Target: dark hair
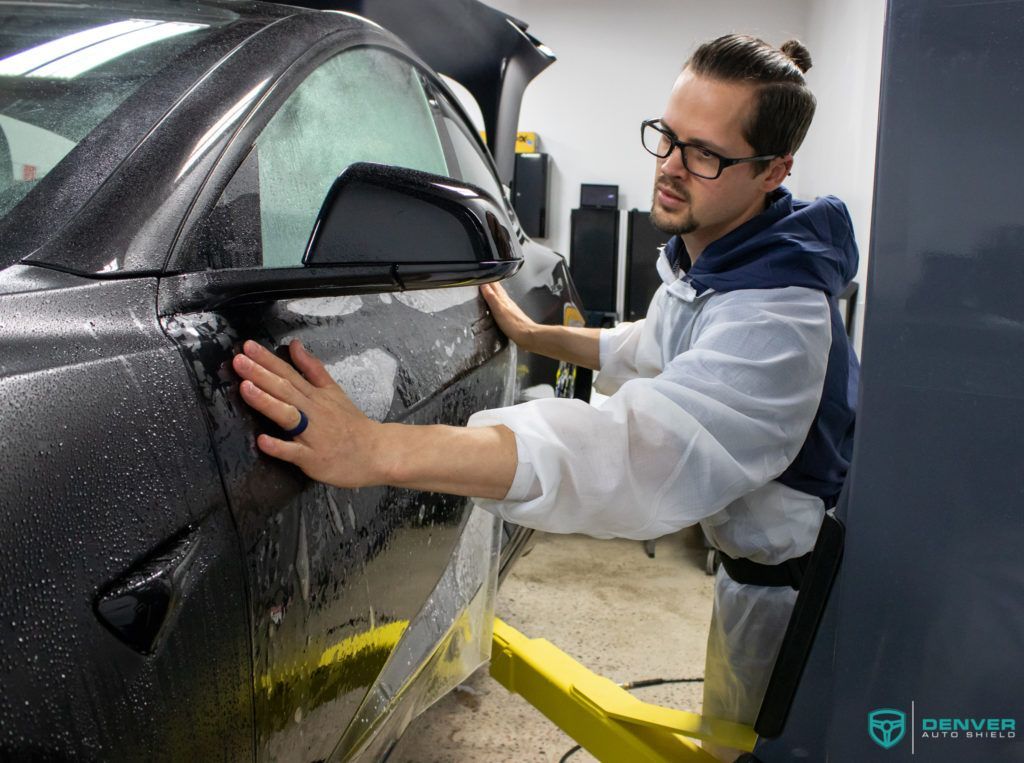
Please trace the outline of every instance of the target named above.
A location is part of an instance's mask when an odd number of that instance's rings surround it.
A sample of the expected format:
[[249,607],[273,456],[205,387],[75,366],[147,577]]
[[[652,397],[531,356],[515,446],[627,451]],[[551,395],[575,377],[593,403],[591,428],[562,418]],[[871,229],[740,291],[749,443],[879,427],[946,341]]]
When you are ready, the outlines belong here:
[[[803,74],[812,67],[809,51],[797,40],[786,41],[778,50],[762,40],[748,35],[733,34],[720,37],[699,47],[684,66],[696,74],[724,81],[749,83],[757,88],[755,107],[743,129],[744,137],[758,155],[765,154],[785,155],[795,153],[803,141],[814,115],[816,100],[806,84]],[[768,162],[756,162],[754,171],[759,174],[768,166]]]

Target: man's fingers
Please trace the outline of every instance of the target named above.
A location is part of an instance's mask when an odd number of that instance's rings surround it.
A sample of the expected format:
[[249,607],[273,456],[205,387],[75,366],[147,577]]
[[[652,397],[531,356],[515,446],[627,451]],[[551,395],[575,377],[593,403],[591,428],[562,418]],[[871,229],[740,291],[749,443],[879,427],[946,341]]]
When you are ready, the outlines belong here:
[[499,294],[498,289],[500,286],[495,283],[489,283],[481,285],[480,290],[481,294],[489,305],[498,298]]
[[289,344],[289,350],[292,360],[308,381],[315,387],[323,387],[334,386],[336,383],[319,359],[307,351],[300,341],[296,339]]
[[298,408],[294,405],[282,401],[272,395],[268,394],[247,378],[239,387],[242,395],[247,404],[264,415],[286,431],[298,426],[301,418]]
[[532,322],[526,314],[508,294],[502,285],[497,283],[487,284],[491,288],[487,291],[481,290],[495,320],[503,332],[515,341],[520,342],[524,339],[524,332]]
[[258,388],[282,401],[299,407],[307,401],[308,397],[305,392],[313,392],[312,388],[306,380],[301,381],[304,389],[299,389],[290,381],[269,370],[246,355],[237,355],[233,358],[232,365],[235,370],[241,377],[254,383]]
[[308,393],[312,388],[304,377],[290,364],[272,352],[253,340],[247,340],[243,345],[243,352],[245,356],[274,374],[291,383],[295,388],[304,393]]
[[517,305],[508,294],[501,284],[497,283],[486,284],[491,288],[485,294],[485,298],[492,310],[496,309],[503,312],[508,312],[517,309]]
[[305,447],[299,443],[278,439],[265,434],[260,434],[257,439],[257,445],[260,450],[268,455],[290,463],[296,464],[303,454]]
[[505,307],[503,299],[507,299],[507,295],[502,291],[499,292],[496,284],[485,284],[481,289],[482,296],[493,314],[498,314],[504,312]]

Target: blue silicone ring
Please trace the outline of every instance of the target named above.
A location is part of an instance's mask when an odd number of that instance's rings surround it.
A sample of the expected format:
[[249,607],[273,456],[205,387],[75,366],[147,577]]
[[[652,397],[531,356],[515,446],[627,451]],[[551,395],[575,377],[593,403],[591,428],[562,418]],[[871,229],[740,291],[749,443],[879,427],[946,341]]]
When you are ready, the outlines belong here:
[[300,421],[295,427],[289,430],[286,430],[284,434],[292,438],[296,437],[305,431],[309,423],[308,417],[306,415],[303,411],[299,410],[300,416]]

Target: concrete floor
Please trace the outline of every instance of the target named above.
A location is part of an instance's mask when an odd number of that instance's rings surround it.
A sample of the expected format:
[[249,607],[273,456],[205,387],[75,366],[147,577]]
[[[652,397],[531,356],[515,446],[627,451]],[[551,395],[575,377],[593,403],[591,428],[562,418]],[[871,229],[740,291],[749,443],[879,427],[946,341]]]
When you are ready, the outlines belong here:
[[[704,573],[705,555],[698,530],[694,528],[658,540],[656,559],[647,559],[640,542],[539,534],[533,552],[520,559],[499,592],[496,614],[528,636],[543,636],[591,669],[618,682],[649,678],[702,677],[714,579]],[[517,695],[512,695],[490,678],[486,666],[412,723],[389,759],[389,763],[438,763],[532,761],[556,763],[575,743]],[[644,700],[688,710],[700,711],[702,684],[686,683],[637,690],[636,695]],[[583,751],[571,756],[572,763],[595,760]]]

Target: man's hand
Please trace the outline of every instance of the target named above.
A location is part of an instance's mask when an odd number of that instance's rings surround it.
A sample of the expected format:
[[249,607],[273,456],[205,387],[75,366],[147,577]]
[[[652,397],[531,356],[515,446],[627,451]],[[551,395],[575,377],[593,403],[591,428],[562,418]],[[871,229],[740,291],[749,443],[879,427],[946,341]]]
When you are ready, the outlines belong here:
[[501,330],[523,350],[596,370],[599,366],[600,329],[582,328],[539,324],[532,320],[509,296],[503,287],[498,282],[481,285],[480,290]]
[[286,430],[294,428],[300,421],[300,409],[309,421],[306,430],[289,442],[262,433],[257,440],[258,449],[269,455],[294,464],[313,479],[340,487],[362,487],[386,482],[385,469],[377,452],[381,425],[367,418],[354,404],[328,373],[321,362],[306,351],[297,339],[289,345],[290,356],[298,370],[256,342],[249,340],[243,344],[243,353],[233,359],[233,368],[243,379],[239,389],[246,403]]
[[532,346],[532,340],[536,333],[538,326],[509,296],[501,284],[497,283],[487,283],[480,287],[481,294],[487,303],[498,326],[506,336],[526,351],[535,352]]
[[433,425],[381,424],[366,417],[335,382],[318,359],[306,351],[296,339],[288,347],[295,368],[252,340],[243,344],[243,353],[233,358],[233,368],[243,379],[239,389],[245,402],[286,430],[295,428],[301,419],[299,411],[307,415],[308,427],[291,441],[260,434],[256,441],[261,452],[294,464],[312,479],[345,488],[385,485],[474,497],[501,499],[507,494],[517,469],[517,448],[514,433],[504,426],[472,427]]

